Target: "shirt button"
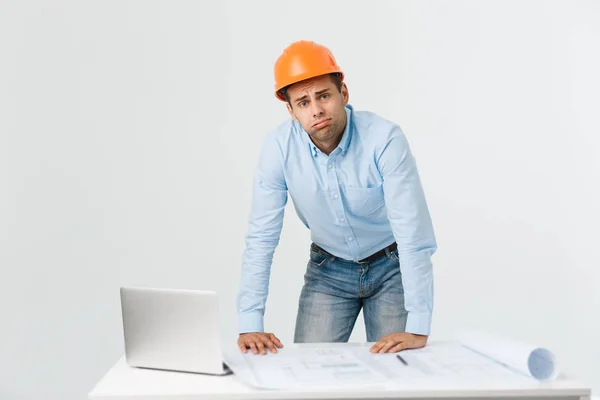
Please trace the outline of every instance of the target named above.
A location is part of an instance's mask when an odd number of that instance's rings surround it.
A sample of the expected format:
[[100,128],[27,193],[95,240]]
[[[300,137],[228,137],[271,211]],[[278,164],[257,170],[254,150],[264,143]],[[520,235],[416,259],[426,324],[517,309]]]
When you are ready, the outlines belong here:
[[349,241],[353,241],[353,237],[351,236],[349,237],[348,238]]
[[338,194],[334,194],[333,198],[334,196],[334,199],[338,199],[339,195],[338,197]]
[[331,164],[327,167],[330,169],[334,168],[333,167],[333,164]]
[[344,222],[345,220],[346,219],[342,217],[341,219],[340,217],[340,222]]

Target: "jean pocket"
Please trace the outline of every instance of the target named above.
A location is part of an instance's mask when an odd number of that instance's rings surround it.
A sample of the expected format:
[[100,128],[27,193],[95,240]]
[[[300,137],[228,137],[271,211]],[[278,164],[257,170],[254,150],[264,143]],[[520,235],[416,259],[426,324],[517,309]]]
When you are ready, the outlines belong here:
[[315,266],[320,267],[327,261],[328,257],[327,255],[321,252],[313,250],[311,250],[310,253],[310,263],[314,265]]
[[346,196],[348,211],[355,216],[364,217],[372,217],[377,215],[383,208],[385,204],[382,184],[375,187],[364,188],[352,187],[345,187],[344,191]]

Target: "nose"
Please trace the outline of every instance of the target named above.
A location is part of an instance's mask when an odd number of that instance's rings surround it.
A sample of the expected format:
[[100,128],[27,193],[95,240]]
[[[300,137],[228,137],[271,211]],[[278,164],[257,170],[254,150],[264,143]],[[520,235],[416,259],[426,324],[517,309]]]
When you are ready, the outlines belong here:
[[313,102],[311,102],[312,108],[313,117],[317,117],[323,114],[324,113],[324,109],[320,103],[315,101]]

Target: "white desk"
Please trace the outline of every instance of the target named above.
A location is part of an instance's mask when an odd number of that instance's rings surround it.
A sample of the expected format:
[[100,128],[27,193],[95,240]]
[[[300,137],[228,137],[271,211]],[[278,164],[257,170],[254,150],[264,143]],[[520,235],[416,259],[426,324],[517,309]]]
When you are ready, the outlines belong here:
[[[368,389],[340,391],[320,390],[304,390],[266,391],[247,386],[241,382],[233,375],[218,377],[196,374],[133,368],[127,365],[123,356],[98,383],[88,396],[90,400],[217,400],[244,399],[418,399],[483,399],[506,400],[511,399],[590,400],[590,389],[578,381],[561,377],[555,381],[541,383],[526,389],[478,388],[460,389],[449,387],[441,387],[404,390],[372,390]],[[340,346],[355,345],[357,344],[335,344]],[[304,346],[292,344],[290,346]]]

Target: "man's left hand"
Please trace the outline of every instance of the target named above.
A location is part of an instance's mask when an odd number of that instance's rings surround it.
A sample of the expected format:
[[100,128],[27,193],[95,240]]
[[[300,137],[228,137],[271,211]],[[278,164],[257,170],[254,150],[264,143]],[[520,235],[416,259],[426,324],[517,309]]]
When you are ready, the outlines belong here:
[[371,347],[370,352],[373,353],[394,353],[406,349],[412,349],[421,348],[425,346],[427,342],[428,336],[402,332],[403,333],[393,333],[383,337]]

